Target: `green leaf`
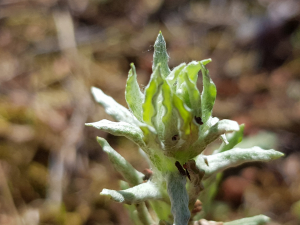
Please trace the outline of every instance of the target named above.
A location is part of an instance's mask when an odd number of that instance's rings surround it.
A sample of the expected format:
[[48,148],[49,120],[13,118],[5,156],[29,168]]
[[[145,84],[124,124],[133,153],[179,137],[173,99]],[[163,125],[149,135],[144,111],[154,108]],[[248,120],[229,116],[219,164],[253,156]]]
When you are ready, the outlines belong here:
[[[207,130],[218,122],[220,120],[216,117],[210,117],[206,123],[202,126],[202,132],[203,132]],[[223,135],[220,135],[220,139],[222,140],[223,144],[227,145],[228,143],[228,142],[227,138],[225,134],[221,134]]]
[[171,90],[167,82],[165,81],[164,80],[162,87],[162,104],[165,108],[165,112],[163,118],[162,116],[162,121],[164,125],[165,123],[165,127],[169,127],[171,125],[169,124],[175,121],[171,121],[172,119],[172,108],[173,110],[172,98],[173,98]]
[[[160,143],[157,137],[157,133],[155,129],[153,127],[146,124],[142,124],[138,127],[142,130],[144,137],[143,135],[143,140],[147,146],[160,145]],[[147,148],[141,148],[147,153],[148,153]]]
[[154,46],[153,63],[152,67],[152,71],[156,71],[155,70],[160,63],[161,65],[161,69],[162,77],[166,77],[170,74],[170,70],[168,66],[169,57],[167,53],[166,47],[166,43],[163,36],[161,32],[160,31],[155,42]]
[[105,109],[106,113],[112,116],[115,120],[125,122],[132,124],[138,124],[138,120],[134,117],[128,109],[118,103],[111,97],[103,93],[103,91],[95,87],[93,87],[92,86],[91,91],[96,101],[102,105]]
[[210,127],[207,131],[203,132],[199,138],[192,146],[191,154],[191,158],[195,157],[201,153],[207,146],[207,145],[211,143],[221,136],[223,134],[229,132],[237,131],[239,130],[239,126],[236,121],[228,120],[224,120],[218,121],[218,119],[216,118],[210,118],[209,123],[214,124],[214,125]]
[[130,109],[134,115],[138,120],[142,122],[143,120],[143,114],[142,103],[144,99],[144,95],[140,90],[137,80],[137,76],[135,67],[133,63],[131,63],[131,69],[130,69],[126,85],[125,93],[125,97],[128,105]]
[[209,59],[205,59],[200,61],[200,63],[201,63],[205,66],[212,61],[210,57]]
[[155,200],[153,199],[159,200],[163,200],[163,196],[160,189],[155,184],[150,181],[146,182],[148,183],[143,183],[128,189],[119,191],[106,189],[103,189],[100,195],[109,196],[115,201],[117,202],[129,204],[137,204],[143,202],[147,200]]
[[270,220],[270,218],[264,215],[258,215],[256,216],[250,217],[237,220],[229,222],[225,222],[224,225],[263,225],[269,222]]
[[141,147],[142,147],[146,146],[143,140],[144,136],[142,130],[138,127],[135,125],[130,124],[125,122],[114,122],[107,120],[103,120],[96,122],[92,123],[88,123],[84,124],[87,126],[91,126],[96,128],[107,132],[117,136],[124,136],[131,140]]
[[[200,69],[201,68],[199,63],[195,61],[194,61],[190,63],[182,70],[178,76],[177,83],[177,88],[176,92],[179,97],[184,100],[184,102],[188,107],[192,108],[192,106],[189,89],[190,87],[186,81],[186,75],[189,79],[189,83],[194,83],[194,85],[198,92],[200,99],[200,95],[196,85],[198,76],[198,73]],[[198,108],[201,108],[201,105],[198,105]]]
[[197,157],[196,162],[197,166],[205,170],[205,178],[206,178],[214,174],[222,171],[228,168],[238,166],[244,163],[251,162],[260,161],[265,162],[277,159],[283,156],[284,154],[280,152],[276,151],[272,149],[268,150],[264,150],[256,146],[251,148],[246,149],[236,148],[220,153],[212,155],[206,156],[201,156],[201,155]]
[[143,113],[143,119],[145,123],[151,126],[156,128],[156,124],[157,106],[157,98],[159,94],[159,90],[163,80],[161,77],[160,63],[156,68],[151,76],[150,83],[146,86],[145,91],[145,97],[143,105],[142,103]]
[[198,78],[198,73],[200,70],[201,69],[200,62],[192,61],[183,69],[179,75],[178,79],[179,81],[179,87],[184,81],[184,74],[187,73],[190,80],[194,83],[196,83]]
[[202,117],[201,104],[201,99],[199,91],[197,87],[197,83],[190,80],[190,79],[187,73],[186,72],[184,78],[190,103],[191,104],[190,107],[191,107],[193,111],[193,115],[197,117]]
[[174,224],[179,225],[187,225],[191,215],[189,209],[188,204],[189,206],[189,199],[187,191],[185,187],[186,181],[186,177],[182,175],[178,172],[174,173],[170,173],[167,178],[167,191],[169,195],[171,203],[171,210],[174,217]]
[[243,141],[238,144],[237,147],[242,148],[248,148],[253,146],[253,142],[254,143],[258,146],[264,149],[271,149],[276,147],[277,145],[278,147],[278,137],[275,133],[268,131],[260,131],[254,135],[248,136],[247,137],[243,139]]
[[[180,120],[179,129],[180,133],[180,138],[184,140],[186,140],[188,136],[189,136],[191,132],[190,125],[193,124],[192,121],[193,119],[191,111],[184,103],[176,94],[173,94],[173,104],[175,107],[178,113],[178,116]],[[196,126],[195,123],[194,126]]]
[[242,124],[238,127],[240,127],[239,131],[237,131],[227,135],[228,143],[229,144],[224,144],[223,142],[219,149],[214,152],[214,154],[217,153],[226,151],[231,149],[236,145],[241,142],[243,138],[244,128],[244,124]]
[[166,81],[165,80],[162,86],[162,104],[164,107],[163,115],[161,120],[162,122],[163,130],[161,139],[163,140],[166,149],[173,147],[176,143],[176,141],[172,140],[173,135],[178,135],[177,124],[178,126],[178,117],[174,110],[173,109],[173,100],[172,102],[173,96],[170,87]]
[[98,137],[97,136],[97,140],[103,149],[108,155],[110,161],[113,165],[115,169],[119,172],[128,183],[133,186],[142,183],[144,175],[140,172],[133,168],[131,164],[127,162],[125,158],[124,158],[111,147],[104,138]]
[[215,140],[223,134],[224,134],[228,132],[239,131],[239,126],[237,122],[231,120],[223,119],[225,120],[218,121],[216,124],[209,128],[209,129],[203,136],[202,142],[203,140],[204,142],[204,143],[208,145],[209,144]]
[[[216,87],[209,75],[209,71],[208,70],[204,65],[202,60],[200,63],[202,73],[203,81],[203,89],[201,97],[202,119],[202,121],[205,123],[211,117],[212,111],[215,101],[217,92]],[[207,63],[209,62],[205,61],[203,62],[207,62]]]
[[177,80],[180,73],[185,67],[186,65],[186,63],[181,63],[181,64],[174,68],[171,72],[166,79],[166,80],[171,88],[173,92],[176,92],[177,86]]

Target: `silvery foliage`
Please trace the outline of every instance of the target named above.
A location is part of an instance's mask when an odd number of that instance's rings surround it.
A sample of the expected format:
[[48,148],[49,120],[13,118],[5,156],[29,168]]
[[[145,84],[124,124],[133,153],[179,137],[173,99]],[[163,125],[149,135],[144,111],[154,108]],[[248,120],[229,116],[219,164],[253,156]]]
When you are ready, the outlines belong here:
[[[119,104],[112,98],[104,94],[100,89],[93,87],[91,90],[95,100],[103,106],[108,114],[112,116],[117,122],[106,120],[85,124],[118,136],[124,136],[137,144],[147,157],[153,174],[147,181],[143,180],[144,175],[131,166],[128,162],[111,147],[105,139],[97,137],[99,143],[108,155],[111,162],[127,183],[128,188],[123,190],[116,190],[102,189],[101,195],[109,196],[117,202],[135,205],[138,217],[142,224],[172,224],[181,225],[192,224],[191,212],[198,197],[203,188],[202,182],[227,168],[237,166],[245,162],[260,161],[267,161],[280,158],[283,154],[272,149],[266,150],[256,147],[246,149],[234,148],[242,139],[244,126],[234,121],[225,119],[221,120],[211,115],[216,96],[216,87],[209,75],[206,65],[212,60],[193,61],[188,64],[183,63],[171,70],[168,66],[168,57],[165,41],[160,31],[154,46],[153,73],[143,93],[139,88],[135,66],[131,64],[126,86],[125,96],[129,109]],[[222,146],[211,155],[205,155],[201,154],[207,146],[218,138],[223,140]],[[243,219],[243,224],[264,224],[270,219],[262,215]],[[201,95],[197,87],[198,72],[201,71],[203,87]],[[145,203],[146,201],[156,213],[156,218],[151,217]],[[241,220],[224,223],[226,224],[240,224]]]

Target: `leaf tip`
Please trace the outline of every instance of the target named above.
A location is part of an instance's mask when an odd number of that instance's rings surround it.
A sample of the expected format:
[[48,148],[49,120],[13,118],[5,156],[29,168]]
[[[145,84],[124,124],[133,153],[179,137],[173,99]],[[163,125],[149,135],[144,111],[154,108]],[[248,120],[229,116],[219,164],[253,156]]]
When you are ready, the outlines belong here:
[[91,88],[91,93],[93,94],[99,90],[99,89],[93,86]]
[[275,154],[275,159],[277,159],[285,156],[285,154],[281,152],[274,150],[273,150],[276,155]]
[[106,143],[106,140],[104,138],[100,137],[97,136],[96,138],[97,142],[101,145],[102,148]]
[[209,59],[205,59],[200,61],[200,64],[204,65],[204,66],[211,62],[212,60],[210,57]]
[[100,193],[100,195],[107,195],[108,193],[107,194],[107,189],[103,189]]
[[232,130],[235,131],[239,131],[240,129],[240,128],[239,124],[235,121],[233,121],[232,126]]
[[268,216],[264,215],[260,214],[262,215],[255,216],[252,218],[257,218],[258,222],[264,222],[265,223],[270,221],[270,218]]
[[131,63],[130,64],[131,69],[134,73],[135,71],[135,66],[133,62]]
[[245,126],[244,122],[243,124],[241,124],[239,125],[241,133],[242,132],[244,132]]

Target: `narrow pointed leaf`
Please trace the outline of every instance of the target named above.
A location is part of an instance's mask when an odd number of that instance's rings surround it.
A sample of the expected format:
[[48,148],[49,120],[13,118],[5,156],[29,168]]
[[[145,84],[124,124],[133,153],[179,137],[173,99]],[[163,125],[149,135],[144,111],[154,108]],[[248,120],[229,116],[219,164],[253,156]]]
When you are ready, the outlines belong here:
[[224,225],[262,225],[267,224],[270,220],[270,218],[264,215],[259,215],[251,217],[236,220],[229,222],[225,222]]
[[115,120],[120,121],[127,122],[131,124],[137,124],[138,122],[131,113],[128,109],[118,103],[111,97],[103,93],[103,91],[95,87],[93,87],[92,86],[91,91],[96,101],[102,105],[105,109],[106,113],[112,116]]
[[142,106],[143,110],[143,118],[144,122],[153,127],[155,127],[155,121],[157,113],[157,101],[156,101],[159,94],[159,89],[163,81],[161,77],[160,67],[160,63],[156,68],[151,76],[150,82],[149,83],[145,89],[145,97],[144,102]]
[[155,70],[160,63],[161,65],[161,67],[162,77],[166,77],[170,74],[170,70],[168,66],[169,57],[167,53],[166,47],[166,43],[163,36],[161,32],[160,31],[155,42],[154,46],[153,63],[152,67],[152,71],[156,71]]
[[200,63],[201,63],[205,66],[212,61],[210,57],[209,59],[205,59],[200,61]]
[[146,146],[143,140],[144,136],[142,131],[138,126],[134,125],[124,122],[114,122],[107,120],[102,120],[97,122],[91,123],[86,123],[86,126],[91,126],[96,128],[107,132],[117,136],[124,136],[131,140],[137,144],[141,147],[142,147]]
[[106,189],[103,189],[100,195],[110,196],[114,201],[122,203],[131,204],[137,204],[143,202],[147,200],[155,199],[162,200],[163,196],[160,189],[153,183],[149,181],[147,183],[143,183],[128,189],[119,191]]
[[138,120],[142,122],[143,116],[142,103],[144,99],[144,95],[140,90],[137,80],[137,76],[135,67],[133,63],[131,65],[131,69],[130,69],[126,85],[125,93],[125,97],[128,105],[130,109],[134,115]]
[[[206,156],[201,156],[197,157],[196,162],[197,166],[204,167],[205,173],[205,178],[206,178],[218,172],[220,172],[228,168],[238,166],[244,163],[251,162],[260,161],[265,162],[277,159],[283,156],[284,154],[280,152],[276,151],[272,149],[268,150],[264,150],[259,147],[254,147],[246,149],[236,148],[220,153],[212,155]],[[207,163],[203,164],[203,159]]]
[[213,107],[215,102],[217,91],[216,92],[216,87],[209,75],[209,72],[202,62],[200,62],[201,69],[202,73],[203,81],[203,89],[201,97],[202,111],[202,121],[205,123],[209,118],[211,116]]
[[133,168],[131,164],[127,162],[125,158],[124,158],[109,145],[106,140],[100,137],[97,137],[97,140],[103,149],[108,155],[110,161],[113,165],[115,169],[119,172],[128,183],[133,186],[142,183],[144,175],[140,172]]
[[187,191],[185,186],[186,182],[186,177],[177,172],[175,173],[171,173],[167,178],[167,191],[169,195],[171,203],[171,210],[174,217],[174,224],[179,225],[187,225],[190,218],[190,213],[188,205],[189,205],[189,199]]

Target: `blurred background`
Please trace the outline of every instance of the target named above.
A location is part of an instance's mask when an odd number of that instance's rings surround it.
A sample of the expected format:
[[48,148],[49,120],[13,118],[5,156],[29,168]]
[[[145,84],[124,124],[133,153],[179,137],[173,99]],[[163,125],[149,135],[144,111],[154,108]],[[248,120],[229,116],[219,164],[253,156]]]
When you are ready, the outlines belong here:
[[[183,62],[208,58],[213,60],[208,66],[211,76],[217,87],[218,93],[214,111],[215,117],[232,119],[245,124],[245,138],[241,145],[245,147],[256,145],[266,149],[273,148],[285,153],[285,157],[270,163],[251,163],[226,171],[218,186],[216,195],[211,203],[213,210],[204,212],[207,219],[225,221],[258,214],[265,214],[272,218],[272,225],[300,225],[300,7],[300,2],[296,0],[213,0],[209,1],[166,0],[0,0],[0,225],[7,225],[61,225],[131,225],[130,218],[124,206],[98,195],[103,188],[119,189],[119,176],[96,141],[96,136],[102,136],[138,170],[142,171],[149,166],[137,153],[137,146],[124,138],[115,137],[103,132],[83,126],[85,122],[92,122],[110,118],[91,97],[90,86],[96,86],[125,106],[124,90],[130,63],[134,62],[137,68],[138,80],[143,90],[150,78],[154,42],[159,31],[163,32],[170,57],[170,69]],[[201,78],[198,85],[201,91]]]

